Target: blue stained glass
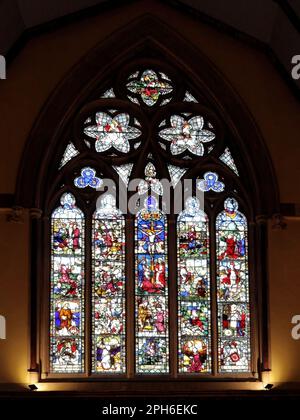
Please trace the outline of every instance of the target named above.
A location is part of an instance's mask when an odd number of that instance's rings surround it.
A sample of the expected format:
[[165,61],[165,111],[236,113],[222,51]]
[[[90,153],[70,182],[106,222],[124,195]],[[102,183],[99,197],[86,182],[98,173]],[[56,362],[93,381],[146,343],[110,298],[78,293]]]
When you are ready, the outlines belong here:
[[96,171],[90,167],[86,167],[81,170],[81,176],[77,177],[74,181],[74,185],[79,188],[83,188],[90,187],[96,189],[100,187],[103,183],[103,182],[100,178],[96,177]]
[[[138,212],[134,221],[134,293],[132,305],[127,302],[127,274],[133,267],[127,266],[125,229],[128,225],[113,196],[109,194],[99,196],[94,214],[89,211],[88,229],[92,238],[85,238],[85,214],[77,207],[75,196],[68,192],[61,196],[60,205],[51,214],[51,266],[48,339],[49,373],[54,374],[77,374],[81,376],[120,375],[125,379],[127,368],[127,349],[134,345],[132,360],[137,375],[170,373],[170,361],[175,363],[179,374],[195,378],[200,376],[252,372],[248,252],[248,220],[240,210],[238,201],[234,197],[225,198],[224,209],[218,214],[212,213],[214,255],[211,260],[209,219],[195,197],[189,197],[176,222],[176,244],[171,244],[177,251],[176,267],[177,277],[177,297],[176,302],[169,301],[168,256],[168,218],[160,209],[157,197],[164,195],[163,184],[157,177],[157,170],[164,172],[159,163],[164,164],[169,173],[173,189],[191,168],[193,158],[207,156],[214,148],[217,141],[215,127],[201,115],[196,115],[191,111],[198,99],[186,90],[182,100],[189,108],[177,114],[169,114],[157,122],[159,147],[172,157],[176,166],[153,156],[146,147],[141,156],[145,165],[144,176],[137,187],[140,202],[146,197],[143,209]],[[102,153],[105,161],[110,154],[110,163],[123,182],[123,187],[128,187],[130,177],[141,170],[125,160],[124,153],[135,152],[128,157],[130,162],[136,161],[136,151],[142,144],[142,135],[147,136],[147,115],[143,122],[113,105],[85,119],[82,131],[87,150]],[[164,73],[145,68],[129,75],[124,87],[128,100],[142,107],[166,106],[174,97],[173,81]],[[72,178],[77,194],[82,192],[85,198],[103,185],[103,175],[84,162]],[[223,193],[227,187],[221,174],[209,170],[196,180],[196,189],[205,192]],[[71,164],[80,153],[71,141],[66,148],[59,165],[60,172],[65,173]],[[239,177],[238,169],[227,146],[218,158]],[[134,331],[127,332],[127,307],[134,309],[134,327]],[[177,313],[169,332],[169,305],[175,305]],[[102,93],[101,98],[117,98],[113,87]],[[169,336],[175,333],[176,348],[169,349]],[[86,262],[89,279],[86,284]]]
[[220,192],[224,191],[225,185],[224,183],[218,180],[218,175],[214,172],[206,172],[203,177],[203,179],[199,180],[197,183],[197,188],[202,191],[205,192],[212,191],[216,192]]

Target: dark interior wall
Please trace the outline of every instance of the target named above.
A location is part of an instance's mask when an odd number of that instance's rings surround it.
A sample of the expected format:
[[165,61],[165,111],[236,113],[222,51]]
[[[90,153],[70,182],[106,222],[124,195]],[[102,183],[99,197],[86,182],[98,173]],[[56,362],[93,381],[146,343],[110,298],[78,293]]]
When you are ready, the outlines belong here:
[[[3,148],[0,157],[0,193],[13,193],[22,152],[30,130],[43,105],[57,84],[90,49],[118,29],[147,12],[164,21],[196,47],[211,60],[238,93],[249,109],[261,131],[271,155],[278,180],[281,202],[300,203],[300,190],[297,183],[300,173],[299,157],[300,147],[296,133],[300,133],[299,104],[278,72],[263,53],[198,21],[192,17],[163,5],[147,1],[114,9],[35,36],[18,53],[7,69],[7,80],[0,82],[0,129]],[[28,219],[25,213],[23,223],[7,223],[6,214],[2,212],[0,220],[1,230],[5,239],[0,245],[0,258],[4,268],[1,273],[0,313],[7,318],[7,340],[0,340],[0,382],[25,383],[29,381],[27,373],[28,363],[29,282],[28,267],[29,262]],[[300,361],[299,357],[300,341],[291,339],[291,317],[299,311],[300,279],[300,266],[297,259],[299,254],[300,220],[288,221],[287,230],[280,231],[269,229],[270,311],[270,326],[273,382],[300,382]]]

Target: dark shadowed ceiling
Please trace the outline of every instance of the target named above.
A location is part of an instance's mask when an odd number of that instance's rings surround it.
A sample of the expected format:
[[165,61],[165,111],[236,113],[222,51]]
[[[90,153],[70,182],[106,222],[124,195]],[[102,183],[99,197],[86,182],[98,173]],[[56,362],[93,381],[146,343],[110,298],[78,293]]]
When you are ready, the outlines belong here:
[[[300,0],[177,0],[166,0],[162,3],[168,3],[171,7],[178,8],[182,11],[191,12],[199,18],[229,31],[234,31],[263,46],[272,53],[296,90],[300,89],[300,80],[294,80],[291,76],[292,65],[291,60],[294,55],[300,55]],[[112,5],[124,4],[125,0],[121,1],[113,0],[0,0],[0,54],[6,55],[17,42],[23,34],[38,26],[98,5],[97,13],[101,13],[101,7],[106,8]]]

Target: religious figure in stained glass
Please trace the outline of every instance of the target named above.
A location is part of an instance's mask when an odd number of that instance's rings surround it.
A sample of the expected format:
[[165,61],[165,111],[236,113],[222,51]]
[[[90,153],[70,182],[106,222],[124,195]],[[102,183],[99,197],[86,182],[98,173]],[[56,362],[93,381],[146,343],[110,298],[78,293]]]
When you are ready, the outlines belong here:
[[218,305],[219,355],[219,370],[222,372],[248,372],[250,369],[250,349],[249,296],[248,263],[247,230],[247,219],[238,209],[238,202],[233,198],[227,198],[224,203],[224,210],[218,215],[216,222],[218,271],[217,292]]
[[136,217],[136,285],[135,289],[136,297],[136,334],[137,338],[136,349],[137,354],[136,367],[137,373],[168,373],[168,296],[167,273],[166,238],[167,231],[166,224],[166,219],[162,212],[157,208],[157,203],[155,197],[149,196],[145,201],[145,208],[138,213]]
[[[237,199],[226,195],[224,209],[216,217],[215,210],[231,188],[238,196],[239,186],[232,187],[239,174],[235,160],[226,144],[213,152],[217,139],[217,120],[213,125],[194,110],[200,109],[201,97],[190,93],[188,86],[177,89],[173,80],[163,72],[146,67],[126,76],[123,86],[103,87],[100,103],[112,106],[98,108],[81,124],[82,147],[78,143],[81,138],[75,138],[67,144],[59,164],[60,187],[71,190],[85,207],[85,214],[77,207],[74,195],[69,192],[62,194],[59,205],[51,215],[50,361],[50,374],[80,374],[89,372],[98,377],[131,375],[131,362],[127,363],[127,357],[134,362],[136,375],[168,374],[177,370],[178,374],[200,378],[205,375],[220,376],[225,373],[243,373],[251,371],[249,276],[248,259],[248,233],[247,218],[240,212]],[[143,169],[144,175],[137,188],[139,202],[144,202],[144,207],[133,217],[125,218],[117,207],[115,198],[106,192],[99,197],[94,211],[95,190],[103,185],[103,178],[113,170],[123,180],[115,191],[128,187],[130,179]],[[171,213],[169,218],[159,208],[158,199],[164,207],[164,188],[157,172],[168,174],[174,189],[183,178],[192,178],[195,189],[206,193],[206,213],[201,208],[197,198],[189,195],[184,208],[174,224],[175,215]],[[167,105],[173,99],[182,103],[174,115],[175,104],[169,111]],[[169,296],[169,282],[175,286],[171,292],[178,295],[174,303]],[[168,260],[178,263],[176,268],[168,272]],[[131,249],[125,249],[127,243],[131,243],[135,240],[133,259]],[[118,109],[121,100],[129,105],[126,111]],[[169,349],[169,337],[172,333],[177,337]],[[134,262],[134,276],[125,277],[126,270],[130,273]],[[168,242],[168,231],[175,240]],[[203,169],[199,157],[205,157]],[[159,114],[159,106],[166,111]],[[83,360],[91,360],[88,367]]]
[[93,344],[94,348],[93,359],[93,371],[96,373],[121,373],[126,371],[125,350],[125,231],[125,224],[123,215],[116,207],[115,198],[111,195],[107,194],[100,197],[100,203],[94,215],[93,222],[93,244],[92,253],[93,275]]
[[51,323],[51,337],[50,364],[53,371],[58,373],[65,372],[82,372],[84,365],[84,302],[83,297],[84,275],[84,217],[82,211],[75,206],[75,199],[73,195],[69,193],[64,193],[61,198],[61,206],[52,212],[51,244],[52,250],[51,255],[51,299],[50,303],[51,311],[50,315]]
[[194,197],[190,197],[186,202],[185,210],[178,217],[177,225],[178,249],[178,321],[179,357],[179,372],[192,373],[210,372],[210,302],[209,259],[209,246],[208,219],[205,213],[201,210],[199,201]]

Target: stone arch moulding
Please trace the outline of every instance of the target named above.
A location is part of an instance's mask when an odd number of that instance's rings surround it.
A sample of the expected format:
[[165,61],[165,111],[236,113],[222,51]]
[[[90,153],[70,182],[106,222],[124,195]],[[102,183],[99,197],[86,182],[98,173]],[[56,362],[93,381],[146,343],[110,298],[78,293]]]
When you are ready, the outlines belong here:
[[[253,118],[242,100],[215,66],[197,49],[164,23],[150,15],[145,15],[115,33],[88,52],[59,84],[47,101],[32,129],[27,142],[19,169],[15,199],[15,204],[38,209],[42,206],[43,189],[45,176],[49,176],[49,164],[58,150],[61,155],[65,145],[60,145],[64,128],[70,124],[74,115],[83,105],[99,81],[105,81],[114,70],[122,68],[123,63],[127,63],[138,56],[159,58],[176,65],[193,83],[197,90],[205,95],[206,105],[211,107],[222,119],[226,116],[227,129],[232,137],[233,152],[238,153],[245,167],[245,175],[251,176],[250,184],[256,199],[256,213],[269,216],[279,212],[279,197],[275,174],[269,154],[261,134]],[[268,183],[260,183],[261,179],[268,180]]]
[[[186,76],[192,88],[200,94],[206,106],[212,108],[224,125],[224,130],[234,156],[240,164],[241,171],[240,175],[248,195],[251,212],[250,223],[252,222],[259,245],[255,251],[257,286],[256,301],[260,309],[258,324],[259,346],[258,371],[269,370],[268,327],[268,305],[267,260],[266,256],[267,236],[266,221],[268,217],[279,213],[279,194],[275,174],[268,151],[255,121],[237,93],[233,89],[224,77],[202,53],[163,22],[147,14],[113,34],[91,50],[80,61],[58,85],[46,103],[31,131],[25,148],[19,170],[14,205],[39,210],[39,214],[45,210],[47,198],[47,191],[56,175],[58,164],[66,145],[66,128],[72,125],[74,117],[89,99],[96,86],[103,81],[103,88],[114,70],[119,71],[132,60],[139,58],[149,58],[176,66],[181,73]],[[36,244],[42,242],[41,220],[33,214],[31,230],[31,331],[30,342],[31,354],[30,371],[38,371],[39,354],[38,349],[38,305],[39,275],[43,262]]]

